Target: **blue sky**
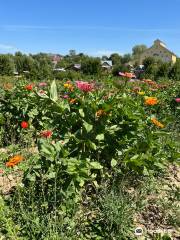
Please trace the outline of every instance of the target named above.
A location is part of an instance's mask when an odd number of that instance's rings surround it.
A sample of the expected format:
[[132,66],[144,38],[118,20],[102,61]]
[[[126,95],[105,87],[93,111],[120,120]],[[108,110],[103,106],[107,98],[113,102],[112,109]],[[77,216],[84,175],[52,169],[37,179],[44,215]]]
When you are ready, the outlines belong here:
[[153,41],[158,38],[165,42],[170,50],[180,56],[180,0],[88,0],[1,0],[0,7],[0,53],[13,52],[19,50],[26,53],[49,52],[56,53],[67,54],[70,49],[74,49],[78,52],[83,52],[92,55],[100,55],[109,54],[113,52],[117,52],[122,54],[130,52],[133,46],[137,44],[145,44],[150,47]]

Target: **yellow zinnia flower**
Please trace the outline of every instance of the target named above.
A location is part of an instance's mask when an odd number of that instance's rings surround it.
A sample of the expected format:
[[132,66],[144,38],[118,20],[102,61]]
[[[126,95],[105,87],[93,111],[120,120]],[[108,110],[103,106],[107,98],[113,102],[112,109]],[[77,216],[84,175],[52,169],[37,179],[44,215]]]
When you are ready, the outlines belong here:
[[137,91],[138,95],[145,95],[145,92],[141,91],[139,91],[138,93]]

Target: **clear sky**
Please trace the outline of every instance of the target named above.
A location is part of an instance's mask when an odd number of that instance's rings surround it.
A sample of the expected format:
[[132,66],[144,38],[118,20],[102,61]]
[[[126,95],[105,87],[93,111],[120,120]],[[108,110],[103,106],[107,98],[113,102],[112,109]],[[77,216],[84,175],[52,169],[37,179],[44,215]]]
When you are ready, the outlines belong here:
[[113,52],[118,52],[122,54],[130,52],[133,46],[137,44],[145,44],[150,47],[153,41],[158,38],[166,43],[168,48],[180,56],[180,0],[86,0],[0,0],[0,53],[20,51],[27,53],[47,52],[67,54],[70,49],[74,49],[78,52],[83,52],[92,55],[100,55],[109,54]]

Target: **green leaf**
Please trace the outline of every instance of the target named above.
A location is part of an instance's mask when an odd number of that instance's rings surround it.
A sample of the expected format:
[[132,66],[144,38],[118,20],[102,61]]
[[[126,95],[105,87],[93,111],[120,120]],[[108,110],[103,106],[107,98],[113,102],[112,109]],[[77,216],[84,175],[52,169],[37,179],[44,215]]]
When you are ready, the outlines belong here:
[[99,141],[103,141],[104,139],[104,134],[100,134],[96,136],[96,139]]
[[37,116],[39,112],[38,111],[36,108],[34,109],[33,109],[30,111],[29,111],[27,115],[31,118],[34,118],[34,116]]
[[84,121],[83,125],[87,132],[89,132],[93,129],[93,125],[90,124]]
[[111,162],[111,167],[115,167],[117,165],[117,161],[114,159],[112,159]]
[[83,109],[79,109],[79,112],[80,116],[84,118],[85,115]]
[[54,160],[56,155],[56,151],[53,145],[45,141],[40,141],[39,144],[39,149],[41,154],[45,156],[45,157],[51,159],[49,160]]
[[56,102],[58,99],[57,88],[55,80],[54,80],[51,85],[50,88],[50,98],[54,101]]
[[103,168],[103,167],[100,163],[96,162],[90,162],[90,167],[91,165],[92,169],[99,169],[99,170]]
[[92,149],[95,150],[97,149],[96,144],[91,141],[88,141],[89,144]]
[[47,179],[52,179],[56,177],[56,172],[50,172],[47,177]]

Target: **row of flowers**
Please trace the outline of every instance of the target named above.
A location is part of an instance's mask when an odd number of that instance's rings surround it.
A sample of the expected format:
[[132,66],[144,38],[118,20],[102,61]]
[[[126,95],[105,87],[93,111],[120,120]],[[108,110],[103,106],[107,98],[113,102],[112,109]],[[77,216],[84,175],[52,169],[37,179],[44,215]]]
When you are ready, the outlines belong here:
[[[71,81],[68,81],[63,85],[66,92],[65,93],[63,97],[64,99],[68,99],[69,103],[73,104],[77,102],[78,100],[76,95],[73,99],[70,95],[74,93],[75,88],[79,89],[81,91],[86,94],[86,93],[91,92],[96,90],[96,86],[95,83],[90,83],[82,81],[76,81],[74,85]],[[145,106],[154,106],[158,104],[160,100],[156,97],[151,97],[145,96],[145,92],[138,88],[135,92],[139,95],[140,95],[144,96],[144,103]],[[13,167],[25,159],[21,155],[17,155],[15,156],[10,158],[8,162],[6,163],[6,167]],[[31,91],[35,90],[36,85],[37,86],[42,88],[47,86],[47,83],[43,82],[42,82],[37,85],[33,84],[29,84],[24,86],[24,90]],[[46,138],[51,138],[53,134],[53,130],[44,130],[39,133],[39,137]],[[109,115],[109,113],[107,113],[107,111],[102,108],[100,109],[99,109],[95,112],[95,116],[98,118],[103,117]],[[151,123],[152,123],[159,128],[164,128],[165,126],[164,124],[159,121],[156,117],[151,117],[150,119]],[[20,124],[22,129],[28,129],[30,125],[28,121],[22,121]],[[155,83],[149,80],[145,81],[144,79],[144,82],[149,84],[155,86]],[[121,76],[129,78],[132,77],[132,75],[125,73],[125,74]],[[176,103],[180,103],[180,98],[175,98]],[[42,89],[39,91],[43,94],[44,92],[44,88],[42,91]]]

